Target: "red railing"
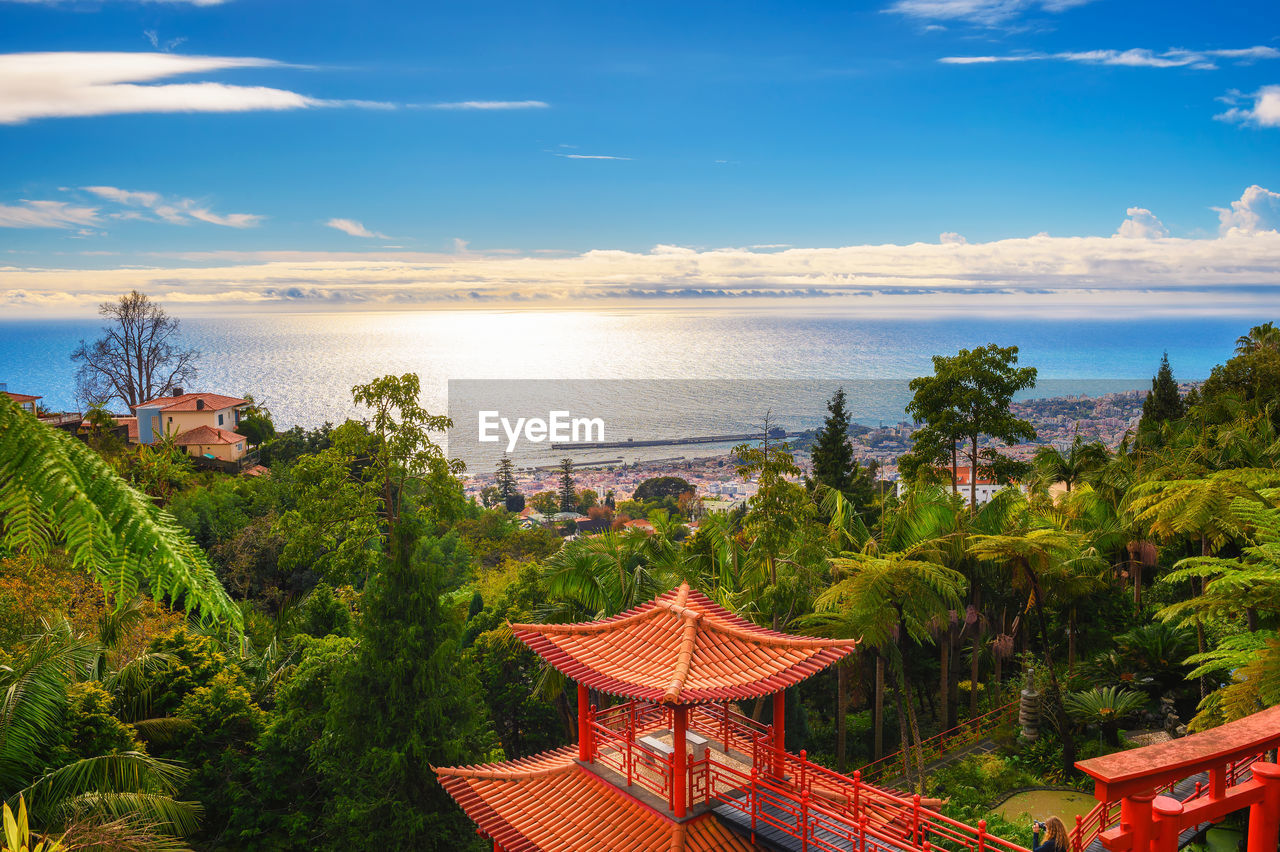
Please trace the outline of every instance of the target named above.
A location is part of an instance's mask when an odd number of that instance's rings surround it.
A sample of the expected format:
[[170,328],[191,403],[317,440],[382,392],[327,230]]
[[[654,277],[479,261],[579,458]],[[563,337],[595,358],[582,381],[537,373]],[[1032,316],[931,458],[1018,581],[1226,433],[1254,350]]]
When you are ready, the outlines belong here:
[[[1082,852],[1104,832],[1116,825],[1120,818],[1120,801],[1100,802],[1086,815],[1077,815],[1074,826],[1069,833],[1071,838],[1072,852]],[[1225,765],[1224,777],[1226,786],[1230,787],[1245,779],[1251,765],[1266,756],[1264,752],[1243,758]],[[1190,802],[1209,794],[1211,787],[1207,784],[1197,782],[1194,791],[1181,800],[1185,803]],[[1175,781],[1155,791],[1160,794],[1172,794],[1176,785]]]
[[801,840],[802,848],[820,850],[865,850],[867,844],[967,852],[1028,852],[1025,848],[987,833],[984,821],[975,828],[923,807],[919,796],[902,797],[863,782],[857,773],[851,778],[807,761],[804,751],[798,756],[783,752],[780,773],[755,765],[749,771],[723,762],[710,755],[691,766],[691,775],[706,775],[698,787],[703,793],[702,803],[724,805],[750,816],[753,832],[763,825]]
[[[920,748],[925,765],[938,759],[948,752],[974,745],[989,737],[996,731],[1013,720],[1017,715],[1018,701],[1012,701],[992,711],[961,723],[955,727],[922,741]],[[873,783],[907,773],[908,752],[899,751],[860,767],[862,777]]]
[[[767,826],[801,840],[801,848],[817,850],[859,850],[886,845],[952,852],[1028,852],[1024,848],[987,833],[983,822],[976,829],[923,807],[919,796],[906,796],[871,785],[856,771],[852,778],[808,761],[805,752],[795,755],[775,749],[773,729],[731,709],[727,704],[690,707],[688,729],[719,743],[722,753],[707,752],[703,759],[690,758],[686,766],[686,805],[724,805],[750,816],[753,827]],[[615,772],[629,786],[634,784],[659,796],[674,810],[674,758],[639,741],[645,734],[673,728],[671,708],[643,701],[630,701],[588,714],[592,740],[592,761]],[[1008,708],[1001,708],[967,725],[968,737],[978,736],[1004,720]],[[963,741],[957,729],[930,740],[951,748]]]
[[[641,733],[635,726],[636,714],[631,712],[607,717],[607,722],[617,723],[621,719],[624,725],[619,729],[609,724],[603,724],[593,719],[589,721],[592,737],[592,761],[613,771],[624,778],[627,786],[637,784],[661,797],[674,809],[672,780],[674,769],[674,759],[637,741]],[[650,730],[658,728],[655,724]]]

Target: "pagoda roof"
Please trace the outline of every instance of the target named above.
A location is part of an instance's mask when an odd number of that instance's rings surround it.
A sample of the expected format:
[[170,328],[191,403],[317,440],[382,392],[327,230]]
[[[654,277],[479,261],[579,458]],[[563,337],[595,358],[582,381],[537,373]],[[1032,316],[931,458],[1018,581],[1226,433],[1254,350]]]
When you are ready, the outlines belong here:
[[657,702],[692,703],[747,699],[770,694],[792,686],[851,653],[858,641],[793,636],[763,628],[738,617],[699,592],[684,585],[620,615],[594,622],[544,625],[512,624],[513,633],[565,676],[596,691]]
[[571,746],[523,759],[487,765],[434,769],[441,784],[482,831],[506,852],[596,852],[610,849],[643,852],[750,852],[756,847],[731,832],[709,813],[679,824],[578,765],[574,759],[577,750]]

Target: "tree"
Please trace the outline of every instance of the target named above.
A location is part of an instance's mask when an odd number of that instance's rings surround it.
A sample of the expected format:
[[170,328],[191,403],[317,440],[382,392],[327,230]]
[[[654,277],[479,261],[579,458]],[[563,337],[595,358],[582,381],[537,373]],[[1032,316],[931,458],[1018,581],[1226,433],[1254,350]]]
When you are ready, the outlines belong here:
[[[1053,528],[1013,529],[1005,534],[976,535],[971,538],[968,551],[977,560],[1005,564],[1011,570],[1013,586],[1028,591],[1037,619],[1037,624],[1052,689],[1050,699],[1059,721],[1063,718],[1062,694],[1057,678],[1044,608],[1045,593],[1042,578],[1048,573],[1079,554],[1081,538],[1077,535]],[[1063,770],[1068,776],[1075,771],[1075,743],[1068,725],[1062,723],[1059,728],[1063,743]]]
[[924,783],[924,767],[919,726],[911,700],[912,687],[907,666],[908,640],[927,641],[931,624],[950,610],[957,608],[968,583],[962,574],[944,566],[902,553],[871,554],[859,553],[831,560],[832,567],[844,578],[820,595],[815,603],[816,613],[808,620],[840,635],[859,635],[869,645],[888,657],[897,680],[899,727],[903,741],[904,761],[908,752],[916,765],[905,773],[909,779],[915,774],[915,787]]
[[79,364],[76,376],[77,396],[91,405],[117,400],[130,407],[167,394],[192,382],[197,376],[196,360],[201,356],[199,350],[183,347],[178,340],[179,322],[147,296],[135,290],[113,302],[101,303],[98,313],[110,322],[103,329],[105,336],[88,345],[83,339],[71,358]]
[[[1273,470],[1237,469],[1217,472],[1201,478],[1177,480],[1152,480],[1135,484],[1128,496],[1128,509],[1136,525],[1149,531],[1152,537],[1162,541],[1170,541],[1183,537],[1198,544],[1200,564],[1213,564],[1205,562],[1230,542],[1245,537],[1246,529],[1241,512],[1246,503],[1262,504],[1266,502],[1257,490],[1280,485],[1280,475]],[[1178,616],[1194,623],[1197,635],[1197,652],[1202,655],[1206,653],[1205,613],[1200,606],[1176,609]],[[1193,571],[1178,575],[1191,579],[1193,595],[1200,596],[1205,590],[1205,575]],[[1200,680],[1201,699],[1209,695],[1208,682],[1202,670]]]
[[560,512],[574,512],[577,505],[577,493],[574,486],[573,469],[573,461],[569,458],[563,458],[560,463],[560,482],[557,494]]
[[497,466],[495,483],[498,490],[498,495],[508,512],[520,512],[524,507],[524,500],[518,489],[515,477],[513,462],[508,455],[504,453]]
[[312,747],[331,798],[325,810],[327,846],[335,848],[366,848],[448,850],[468,848],[475,827],[454,807],[436,779],[431,766],[473,763],[485,758],[494,745],[478,680],[459,652],[459,619],[440,605],[440,576],[444,559],[436,540],[413,541],[402,527],[394,558],[372,579],[363,596],[360,641],[354,660],[337,679],[329,701],[324,737]]
[[190,536],[146,497],[124,482],[101,456],[70,435],[46,425],[24,413],[7,395],[0,394],[0,539],[4,546],[39,557],[47,554],[56,542],[68,552],[74,566],[95,575],[108,597],[120,607],[132,600],[142,584],[147,584],[155,597],[170,596],[208,620],[239,630],[243,618],[219,582],[211,565]]
[[1009,408],[1014,392],[1035,386],[1037,371],[1031,367],[1017,367],[1019,348],[989,345],[971,350],[960,350],[956,356],[933,356],[934,376],[914,378],[909,386],[915,394],[905,410],[916,420],[925,423],[926,445],[951,447],[954,489],[957,443],[965,441],[970,470],[970,510],[977,512],[976,485],[980,470],[992,468],[991,460],[980,455],[979,440],[984,436],[1009,444],[1017,441],[1035,439],[1035,430],[1028,421],[1014,417]]
[[[455,476],[466,469],[462,461],[446,459],[442,450],[430,437],[431,433],[446,431],[454,424],[447,416],[430,414],[419,404],[420,382],[416,374],[408,373],[401,376],[387,375],[351,389],[354,402],[373,410],[369,430],[372,440],[367,481],[380,491],[386,544],[393,549],[400,539],[396,531],[402,516],[409,486],[421,497],[445,496],[442,492],[456,487]],[[440,500],[423,499],[439,514],[449,510]]]
[[1070,448],[1066,454],[1053,445],[1046,445],[1038,448],[1033,458],[1033,467],[1051,483],[1060,482],[1065,483],[1067,493],[1089,474],[1106,464],[1110,455],[1105,447],[1100,441],[1084,442],[1077,431]]
[[[77,811],[108,819],[124,817],[153,825],[173,834],[189,834],[195,827],[200,807],[172,798],[188,774],[180,765],[148,755],[116,737],[81,737],[77,746],[90,754],[67,751],[63,742],[77,713],[68,703],[68,692],[74,689],[75,680],[91,670],[102,649],[91,639],[74,635],[64,621],[31,638],[21,654],[8,665],[0,666],[0,798],[16,800],[20,794],[29,806],[33,823],[49,828],[61,828]],[[63,760],[51,759],[63,745]]]
[[663,476],[646,479],[636,489],[633,495],[633,499],[638,502],[661,501],[667,498],[678,499],[681,495],[696,490],[689,482],[681,477],[671,476]]
[[1264,349],[1280,351],[1280,328],[1276,327],[1274,322],[1268,322],[1252,327],[1247,335],[1237,338],[1236,349],[1237,354],[1247,354]]
[[1180,419],[1185,413],[1185,407],[1169,364],[1168,353],[1165,351],[1156,374],[1153,378],[1151,390],[1144,400],[1142,415],[1139,425],[1139,433],[1149,435],[1157,433],[1162,425],[1167,422]]
[[813,479],[817,484],[832,488],[848,496],[853,488],[854,463],[852,447],[848,437],[850,418],[845,406],[846,402],[845,391],[841,386],[827,403],[828,414],[823,425],[816,433],[812,456]]
[[251,445],[258,446],[275,437],[276,432],[270,411],[262,404],[255,401],[252,395],[246,393],[243,397],[248,404],[242,412],[241,417],[236,427],[236,432],[246,438]]

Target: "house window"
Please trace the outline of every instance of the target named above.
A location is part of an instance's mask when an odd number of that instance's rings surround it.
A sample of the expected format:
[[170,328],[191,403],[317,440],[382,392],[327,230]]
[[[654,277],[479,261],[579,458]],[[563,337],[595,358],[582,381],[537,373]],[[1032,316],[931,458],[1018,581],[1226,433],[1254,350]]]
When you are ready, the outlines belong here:
[[224,415],[220,413],[218,415],[218,426],[222,426],[224,422]]

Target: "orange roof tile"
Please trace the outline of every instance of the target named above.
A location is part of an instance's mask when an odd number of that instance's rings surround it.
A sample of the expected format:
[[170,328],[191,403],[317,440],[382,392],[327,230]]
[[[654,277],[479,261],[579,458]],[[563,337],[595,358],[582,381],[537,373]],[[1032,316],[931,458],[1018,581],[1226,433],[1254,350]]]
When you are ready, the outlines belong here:
[[173,437],[174,443],[180,446],[200,445],[233,444],[247,441],[245,437],[233,432],[205,425],[187,430]]
[[132,407],[136,409],[142,407],[155,407],[159,406],[161,410],[172,411],[197,411],[197,401],[202,401],[205,410],[216,410],[236,406],[247,405],[247,400],[213,393],[187,393],[179,396],[156,398]]
[[137,442],[139,435],[138,417],[134,416],[115,416],[115,421],[117,425],[126,425],[128,432],[128,440]]
[[32,402],[36,400],[42,399],[42,397],[37,395],[32,395],[9,392],[5,391],[6,395],[15,401],[21,403]]
[[613,694],[653,701],[692,703],[747,699],[773,693],[802,681],[853,651],[857,640],[796,637],[759,627],[733,614],[685,584],[655,599],[618,616],[597,622],[553,625],[511,624],[514,634],[566,676],[591,688]]
[[489,765],[435,769],[441,784],[485,834],[507,852],[597,852],[601,850],[633,850],[637,852],[749,852],[755,847],[720,824],[710,813],[679,824],[653,810],[575,763],[576,748],[570,746],[524,759]]

